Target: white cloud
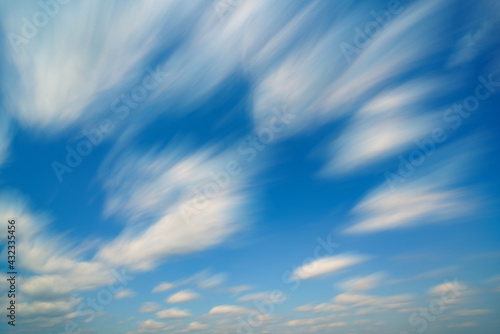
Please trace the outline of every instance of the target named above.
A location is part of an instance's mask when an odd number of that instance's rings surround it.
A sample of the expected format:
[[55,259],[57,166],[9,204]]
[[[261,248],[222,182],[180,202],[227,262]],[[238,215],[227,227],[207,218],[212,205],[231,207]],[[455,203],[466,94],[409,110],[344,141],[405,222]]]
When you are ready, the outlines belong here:
[[280,303],[285,301],[287,297],[286,296],[286,295],[281,292],[275,291],[271,291],[269,292],[261,292],[249,294],[244,295],[238,298],[238,301],[244,302],[253,301],[270,301],[273,303]]
[[[120,158],[115,158],[116,168],[110,170],[112,177],[107,179],[106,184],[109,193],[106,213],[115,213],[119,207],[120,214],[128,218],[129,224],[120,235],[100,250],[95,258],[116,266],[125,265],[137,270],[149,270],[169,256],[191,253],[204,250],[220,244],[242,227],[242,223],[237,214],[246,200],[245,185],[247,176],[239,175],[229,175],[223,186],[219,186],[211,177],[211,173],[226,173],[228,162],[232,161],[232,151],[217,152],[214,148],[200,150],[189,155],[177,148],[165,150],[159,153],[151,152],[142,155],[130,154]],[[211,189],[218,188],[218,193],[207,197],[203,193],[197,194],[193,192],[193,188]],[[138,222],[151,221],[146,227]]]
[[22,302],[18,305],[23,311],[24,316],[28,317],[43,316],[49,316],[53,317],[67,315],[74,311],[77,306],[83,300],[80,298],[69,298],[60,300],[43,302],[41,301],[26,302]]
[[300,319],[292,320],[285,323],[285,325],[291,327],[298,326],[315,325],[319,323],[326,322],[332,320],[328,317],[316,317],[318,318]]
[[[187,4],[159,1],[131,3],[124,6],[118,6],[117,0],[106,3],[95,1],[84,1],[60,6],[58,14],[49,18],[50,22],[18,49],[9,46],[3,49],[8,55],[14,70],[3,72],[2,81],[9,84],[5,87],[10,93],[8,95],[16,117],[23,123],[31,126],[59,130],[73,124],[77,121],[103,110],[91,104],[107,96],[107,90],[111,89],[114,93],[112,99],[130,88],[130,84],[144,73],[144,67],[170,42],[164,37],[173,36],[188,25],[188,18],[199,10],[201,2],[194,1]],[[2,3],[1,20],[5,31],[21,34],[22,17],[32,17],[34,13],[40,10],[36,3],[12,4]],[[111,103],[110,99],[106,99],[105,106]]]
[[314,313],[331,312],[339,312],[344,311],[348,309],[348,307],[344,305],[335,304],[327,303],[322,303],[313,307],[312,310]]
[[444,221],[462,217],[474,208],[473,195],[469,189],[459,188],[452,188],[429,177],[423,180],[415,180],[410,183],[400,186],[394,192],[384,185],[367,195],[351,212],[355,217],[355,222],[344,231],[348,233],[353,234],[372,233],[387,230],[421,225],[426,223]]
[[401,85],[391,90],[384,91],[367,102],[351,119],[338,138],[332,143],[327,153],[331,160],[323,170],[323,174],[340,174],[354,171],[359,168],[383,159],[411,145],[415,139],[424,136],[432,128],[433,120],[437,118],[425,111],[428,107],[423,104],[433,95],[437,95],[436,91],[442,93],[442,84],[436,79],[422,78]]
[[311,332],[324,331],[325,329],[328,330],[329,328],[342,327],[346,326],[349,324],[346,322],[335,322],[333,323],[318,325],[314,326],[309,329]]
[[492,313],[494,311],[487,309],[465,309],[461,310],[458,310],[454,312],[455,315],[462,316],[474,316],[488,314]]
[[[424,1],[410,5],[379,33],[345,72],[331,85],[329,93],[325,94],[324,107],[333,110],[340,107],[346,107],[350,104],[354,103],[371,91],[385,87],[386,82],[404,75],[426,60],[432,55],[439,51],[439,41],[442,37],[441,33],[443,21],[447,19],[443,12],[444,2]],[[388,54],[393,55],[388,58]]]
[[380,285],[387,276],[383,273],[376,273],[363,277],[358,277],[350,279],[341,283],[340,286],[343,289],[347,291],[364,291],[373,289]]
[[447,296],[458,296],[462,294],[463,292],[469,288],[464,282],[458,281],[456,278],[454,281],[446,282],[435,286],[431,288],[428,292],[429,295],[434,296],[439,296],[444,294]]
[[409,295],[380,296],[367,295],[348,293],[342,293],[335,297],[331,300],[335,303],[349,305],[353,307],[366,307],[385,308],[394,309],[403,307],[407,307],[413,300],[413,297]]
[[315,277],[320,276],[340,270],[354,265],[365,261],[368,257],[357,255],[344,254],[340,255],[336,255],[315,260],[308,263],[298,268],[292,273],[292,278],[303,280],[301,279],[309,279]]
[[191,315],[187,310],[183,310],[176,308],[171,308],[169,309],[163,310],[156,313],[157,317],[161,319],[176,319],[190,317]]
[[450,324],[446,327],[451,328],[463,328],[476,327],[478,326],[477,323],[473,322],[467,322],[463,323],[459,323],[461,324],[455,323]]
[[[312,42],[298,43],[285,54],[279,64],[273,68],[258,82],[255,91],[253,115],[258,127],[265,122],[273,105],[286,105],[297,118],[287,129],[287,135],[292,135],[312,129],[358,108],[360,103],[373,94],[385,89],[389,80],[393,81],[406,75],[437,53],[442,38],[443,20],[447,19],[443,12],[443,4],[432,1],[426,1],[413,4],[396,17],[375,36],[371,39],[369,44],[361,50],[361,54],[349,65],[337,47],[344,42],[352,42],[353,35],[350,22],[361,22],[362,14],[344,14],[339,3],[339,16],[328,30],[320,37],[310,38]],[[375,146],[363,152],[363,156],[374,159],[374,152],[387,152],[402,144],[397,141],[382,148]],[[388,128],[396,123],[408,127],[410,118],[403,116],[394,117],[391,122],[379,122],[377,129]],[[307,23],[314,10],[307,9],[295,24],[299,26]],[[407,142],[408,136],[391,128],[393,133],[386,139],[401,137]],[[361,163],[360,157],[351,160],[345,156],[344,163],[355,165]],[[423,131],[420,125],[418,129],[410,128],[413,133]],[[352,140],[352,145],[364,139],[360,137]],[[319,64],[329,63],[327,68]]]
[[164,323],[153,321],[155,320],[148,319],[150,320],[143,321],[139,321],[138,324],[140,328],[147,329],[152,329],[150,330],[158,329],[162,329],[166,326]]
[[465,33],[457,42],[452,54],[449,59],[447,65],[448,67],[461,66],[466,64],[472,61],[482,54],[486,54],[488,47],[495,46],[496,40],[496,32],[495,28],[500,22],[500,6],[497,1],[483,1],[480,6],[470,6],[470,20]]
[[211,315],[220,316],[224,316],[241,315],[250,313],[252,311],[249,309],[244,307],[233,305],[221,305],[219,306],[213,307],[209,312],[208,314]]
[[204,330],[208,328],[209,326],[206,324],[205,324],[198,322],[192,322],[188,325],[187,329],[190,330]]
[[122,291],[121,291],[116,294],[115,293],[115,298],[118,299],[131,298],[135,296],[136,296],[136,294],[133,290],[127,289]]
[[195,300],[199,298],[199,294],[190,290],[182,290],[172,295],[166,299],[167,304],[168,303],[181,303]]
[[153,288],[152,293],[154,293],[166,291],[175,287],[175,284],[167,282],[162,282]]
[[230,293],[234,294],[238,294],[252,289],[252,287],[247,285],[239,285],[241,286],[236,286],[228,288],[227,291]]
[[314,305],[310,304],[305,304],[307,305],[303,305],[295,308],[294,310],[298,312],[308,312],[313,310],[314,309]]
[[[0,218],[4,221],[14,217],[23,223],[23,229],[17,233],[25,242],[19,244],[19,251],[23,253],[23,268],[28,275],[20,282],[20,287],[25,295],[40,300],[51,300],[68,297],[72,292],[90,290],[116,282],[114,269],[100,262],[82,260],[83,255],[94,246],[84,242],[77,246],[60,235],[51,235],[46,231],[52,219],[44,214],[33,214],[27,207],[23,198],[15,194],[0,194]],[[5,232],[0,231],[0,236]]]
[[4,112],[0,113],[0,166],[2,165],[7,158],[9,145],[10,145],[11,136],[10,129],[10,121],[7,116],[2,113]]
[[227,275],[225,274],[220,273],[207,278],[201,280],[198,284],[199,287],[203,289],[213,288],[221,285],[223,282],[227,280]]
[[142,305],[139,309],[139,312],[144,313],[151,313],[155,312],[160,309],[161,305],[157,303],[151,302],[147,302],[143,304]]

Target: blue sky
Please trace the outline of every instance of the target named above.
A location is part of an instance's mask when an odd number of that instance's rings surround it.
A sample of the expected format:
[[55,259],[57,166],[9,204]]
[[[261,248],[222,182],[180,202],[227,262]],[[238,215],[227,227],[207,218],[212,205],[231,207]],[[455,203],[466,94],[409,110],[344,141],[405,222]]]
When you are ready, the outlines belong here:
[[[500,300],[499,151],[498,111],[500,86],[499,4],[493,0],[471,3],[451,0],[381,1],[272,1],[268,0],[170,1],[39,1],[1,2],[0,95],[0,213],[4,228],[0,232],[1,260],[0,288],[7,292],[7,220],[17,218],[17,320],[14,328],[3,317],[0,329],[8,333],[452,333],[498,333]],[[2,306],[10,301],[2,294]]]

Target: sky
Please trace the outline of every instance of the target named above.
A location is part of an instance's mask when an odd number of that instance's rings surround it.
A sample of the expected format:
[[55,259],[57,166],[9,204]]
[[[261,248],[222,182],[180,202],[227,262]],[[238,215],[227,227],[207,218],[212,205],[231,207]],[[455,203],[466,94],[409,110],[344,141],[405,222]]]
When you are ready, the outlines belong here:
[[[272,0],[112,1],[43,0],[0,2],[0,274],[2,333],[275,333],[494,334],[500,329],[500,252],[499,201],[500,3],[495,0],[308,1]],[[9,274],[8,251],[15,234],[15,275]],[[14,302],[15,318],[8,309]]]

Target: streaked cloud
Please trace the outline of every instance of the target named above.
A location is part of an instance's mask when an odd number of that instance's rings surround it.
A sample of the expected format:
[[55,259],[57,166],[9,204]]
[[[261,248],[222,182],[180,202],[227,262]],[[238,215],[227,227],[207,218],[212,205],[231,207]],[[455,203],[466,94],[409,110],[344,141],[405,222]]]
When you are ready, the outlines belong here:
[[138,324],[140,328],[149,330],[153,330],[164,329],[164,327],[167,325],[164,323],[158,322],[151,319],[149,319],[145,321],[139,321]]
[[475,316],[488,314],[493,313],[493,311],[488,309],[461,309],[463,310],[458,310],[454,312],[455,315],[462,316]]
[[318,259],[310,262],[294,270],[292,277],[299,280],[308,279],[332,273],[363,262],[367,260],[366,256],[346,254],[342,254]]
[[182,303],[192,301],[197,299],[201,296],[199,294],[193,291],[189,290],[182,290],[168,297],[166,300],[167,303]]
[[138,311],[141,313],[151,313],[155,312],[161,308],[161,305],[157,303],[151,302],[147,302],[143,304],[142,304]]
[[342,294],[338,295],[331,300],[335,303],[350,305],[353,307],[381,307],[385,308],[394,309],[408,306],[413,300],[413,296],[409,295],[379,296],[348,293],[347,293]]
[[221,306],[216,306],[211,309],[208,314],[210,315],[217,316],[224,316],[241,315],[250,313],[252,311],[249,309],[241,306],[233,305],[219,305]]
[[[118,2],[114,1],[105,4],[93,1],[60,6],[58,15],[50,16],[50,24],[38,30],[36,35],[18,48],[9,46],[4,49],[9,56],[13,70],[2,72],[3,88],[10,92],[8,104],[12,106],[19,121],[27,126],[58,131],[76,123],[83,118],[87,118],[104,109],[93,105],[107,96],[110,90],[114,93],[112,99],[125,91],[135,79],[144,73],[144,69],[153,58],[158,55],[165,42],[165,36],[177,34],[187,24],[185,20],[195,14],[198,2],[183,5],[158,1],[146,3],[129,3],[125,6],[118,6]],[[21,6],[4,3],[1,12],[1,20],[4,30],[20,34],[21,23],[15,18],[26,16],[30,17],[39,9],[36,3],[26,3]],[[105,105],[110,105],[109,96]]]
[[280,303],[284,302],[287,298],[285,294],[284,294],[280,291],[271,291],[269,292],[260,292],[249,294],[244,295],[238,298],[238,301],[242,302],[257,301],[269,301],[273,303],[273,304]]
[[167,282],[162,282],[153,288],[152,293],[154,293],[166,291],[171,289],[175,287],[175,284]]
[[127,289],[122,291],[121,291],[114,295],[116,296],[113,296],[117,299],[131,298],[136,296],[136,294],[133,290],[129,289]]
[[462,217],[472,211],[475,207],[474,200],[474,192],[466,188],[453,188],[442,182],[437,181],[430,176],[420,180],[416,180],[393,191],[384,185],[371,192],[357,205],[351,211],[354,217],[354,223],[349,227],[345,229],[345,233],[356,234],[371,233],[400,228],[406,228],[420,225],[431,222],[440,222]]
[[186,310],[183,310],[176,308],[169,308],[171,309],[167,309],[157,312],[156,314],[159,319],[177,319],[189,317],[192,315]]
[[352,278],[341,283],[339,285],[341,288],[347,291],[365,291],[373,289],[379,286],[387,276],[385,273],[379,273],[375,273],[364,277],[358,277]]

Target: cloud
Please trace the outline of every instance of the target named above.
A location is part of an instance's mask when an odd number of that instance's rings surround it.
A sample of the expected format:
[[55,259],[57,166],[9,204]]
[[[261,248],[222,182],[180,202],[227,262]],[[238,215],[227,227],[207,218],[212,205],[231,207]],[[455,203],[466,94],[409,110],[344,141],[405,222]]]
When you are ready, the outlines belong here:
[[375,273],[364,277],[358,277],[350,279],[341,283],[340,286],[343,289],[347,291],[354,291],[352,292],[360,291],[364,291],[373,289],[379,286],[386,277],[385,273]]
[[163,323],[154,321],[154,320],[149,319],[145,321],[139,321],[138,324],[140,328],[153,330],[158,329],[163,329],[166,325]]
[[[199,215],[194,218],[187,224],[181,212],[175,212],[164,216],[147,228],[137,234],[132,233],[133,229],[127,230],[99,251],[97,258],[114,266],[124,265],[136,270],[149,270],[157,266],[160,261],[171,256],[191,253],[208,249],[220,244],[224,241],[238,229],[235,209],[242,201],[241,197],[227,195],[212,200],[209,206]],[[181,204],[190,205],[188,201]]]
[[415,139],[426,135],[438,117],[426,111],[428,107],[425,103],[437,92],[442,93],[443,84],[436,78],[419,78],[392,89],[383,91],[364,104],[361,108],[350,120],[340,135],[330,146],[327,153],[330,157],[330,162],[322,170],[323,175],[348,173],[378,161],[404,149],[411,145]]
[[454,281],[450,282],[446,282],[435,286],[431,288],[428,292],[428,294],[432,296],[436,296],[451,292],[456,295],[457,295],[462,291],[463,291],[469,288],[468,287],[464,282],[458,281],[456,278]]
[[249,309],[244,307],[233,305],[222,305],[214,307],[209,311],[208,315],[221,316],[226,316],[241,315],[250,313],[252,311]]
[[477,323],[473,322],[467,322],[463,323],[459,323],[461,324],[455,323],[450,324],[446,327],[451,328],[463,328],[476,327],[478,326]]
[[[240,175],[231,177],[228,173],[227,185],[219,186],[210,175],[218,175],[213,173],[226,172],[228,162],[232,161],[232,151],[217,152],[214,148],[201,149],[189,155],[184,151],[169,148],[159,152],[151,151],[145,154],[129,154],[115,159],[116,167],[110,170],[112,177],[106,180],[106,187],[109,193],[106,212],[111,215],[120,207],[120,214],[129,218],[129,224],[122,233],[100,250],[95,258],[116,266],[124,265],[136,270],[148,270],[156,266],[170,256],[202,251],[220,244],[243,226],[238,216],[247,196],[245,188],[246,176]],[[217,189],[217,193],[209,196],[203,194],[208,185]],[[193,192],[195,188],[201,188],[200,193]],[[150,222],[145,228],[144,221]]]
[[448,62],[448,66],[452,67],[464,64],[469,62],[474,59],[482,48],[484,47],[485,38],[491,30],[492,26],[491,22],[483,23],[478,29],[474,31],[470,31],[459,40],[456,45],[454,52],[451,56]]
[[[2,81],[9,84],[2,87],[10,93],[8,103],[12,108],[15,117],[24,125],[58,131],[99,112],[102,108],[94,106],[96,102],[106,101],[106,105],[130,88],[131,83],[144,73],[144,69],[169,42],[165,40],[165,36],[174,36],[189,25],[189,18],[200,10],[198,1],[183,5],[158,1],[135,3],[119,6],[118,0],[105,3],[90,1],[60,6],[57,14],[49,18],[50,23],[39,29],[33,37],[18,47],[12,44],[3,49],[9,58],[12,70],[3,72]],[[34,2],[17,5],[3,3],[0,12],[4,31],[21,34],[21,17],[30,17],[40,9]]]
[[332,299],[333,303],[349,305],[353,307],[367,307],[386,308],[393,309],[397,308],[406,307],[413,301],[413,297],[410,295],[379,296],[378,296],[347,293],[342,293]]
[[163,282],[153,288],[152,293],[154,293],[166,291],[175,287],[175,284],[167,282]]
[[188,325],[187,329],[190,330],[204,330],[208,328],[209,326],[206,324],[205,324],[198,322],[192,322]]
[[[47,215],[40,213],[35,214],[30,211],[25,199],[14,193],[1,193],[0,198],[0,218],[5,221],[14,217],[23,223],[23,229],[18,232],[18,236],[25,241],[18,245],[19,251],[23,253],[23,261],[22,266],[26,275],[20,283],[20,287],[25,295],[40,300],[52,300],[69,297],[74,291],[87,291],[116,282],[116,270],[98,261],[86,261],[82,259],[93,245],[84,242],[77,246],[71,241],[61,235],[53,235],[47,231],[52,219]],[[0,234],[5,232],[1,230]]]
[[329,303],[321,303],[317,305],[311,304],[309,304],[303,305],[296,308],[295,307],[295,311],[302,312],[311,312],[311,311],[315,313],[332,312],[339,312],[344,311],[348,309],[348,307],[344,305],[333,304]]
[[344,254],[342,255],[336,255],[315,260],[308,263],[294,270],[292,277],[293,278],[301,280],[329,274],[365,261],[368,257],[357,255]]
[[[286,326],[293,327],[298,326],[315,325],[319,323],[326,322],[332,320],[328,317],[316,317],[318,318],[300,319],[292,320],[285,323]],[[346,325],[343,322],[341,326],[342,326]]]
[[236,286],[228,288],[227,289],[228,292],[234,294],[238,294],[252,289],[252,287],[247,285],[239,285],[241,286]]
[[8,154],[8,149],[10,144],[11,138],[10,121],[8,117],[2,112],[1,114],[0,112],[0,166],[6,161]]
[[164,310],[163,310],[156,313],[157,317],[161,319],[177,319],[189,317],[192,315],[186,310],[183,310],[176,308],[172,308]]
[[128,289],[121,291],[114,295],[116,299],[131,298],[135,296],[136,296],[136,294],[133,290]]
[[182,303],[199,299],[199,294],[190,290],[182,290],[172,295],[166,299],[167,304],[168,303]]
[[490,46],[495,46],[495,28],[500,21],[500,15],[498,14],[500,7],[496,1],[483,1],[480,6],[470,6],[471,18],[465,33],[456,43],[455,47],[447,63],[447,67],[462,66],[470,62],[486,52]]
[[211,276],[205,279],[202,279],[198,284],[199,287],[203,289],[213,288],[218,286],[222,284],[223,282],[227,280],[227,275],[222,273]]
[[[336,10],[328,9],[338,15],[330,29],[304,43],[296,43],[283,56],[279,64],[262,77],[255,87],[253,116],[257,127],[261,126],[266,120],[273,105],[286,105],[297,119],[286,131],[289,136],[309,131],[325,123],[339,118],[352,110],[356,110],[367,98],[386,89],[388,82],[396,82],[404,77],[408,78],[409,74],[427,61],[439,51],[443,36],[440,32],[444,29],[448,16],[444,12],[445,2],[425,1],[413,4],[406,8],[388,24],[365,45],[356,59],[349,64],[339,51],[338,46],[353,39],[352,22],[359,22],[364,19],[361,13],[344,12],[344,8],[340,4]],[[378,123],[378,129],[388,128],[392,130],[388,139],[400,137],[407,141],[409,137],[389,126],[397,124],[408,127],[412,118],[403,113],[396,117],[392,117]],[[375,159],[374,152],[387,152],[402,144],[396,141],[385,148],[378,145],[363,149],[363,157]],[[316,11],[308,8],[295,24],[299,27],[308,23],[310,14],[313,18]],[[350,164],[361,164],[361,157],[345,157],[341,158],[345,168]],[[352,138],[350,144],[355,146],[365,140],[360,133],[360,138]],[[410,130],[418,132],[422,130],[422,125]],[[328,62],[328,67],[320,66]]]
[[19,303],[19,307],[22,308],[24,316],[28,317],[45,316],[55,317],[59,316],[63,316],[72,313],[78,305],[82,302],[83,298],[76,298],[70,297],[70,298],[53,301],[44,301],[22,302]]
[[384,185],[383,185],[367,195],[351,212],[354,217],[354,223],[343,231],[350,234],[358,234],[371,233],[400,228],[416,226],[431,222],[446,221],[459,218],[471,212],[475,208],[473,192],[466,188],[452,188],[443,182],[436,181],[433,177],[429,176],[398,187],[394,192]]
[[82,262],[74,261],[71,268],[60,273],[54,274],[36,275],[25,279],[21,286],[24,292],[28,295],[35,298],[57,298],[69,295],[72,292],[80,290],[81,291],[92,290],[102,286],[113,284],[117,281],[115,271],[102,263],[94,262]]
[[488,314],[492,313],[494,311],[487,309],[465,309],[461,310],[458,310],[454,312],[455,315],[462,316],[474,316]]
[[314,305],[310,304],[305,304],[307,305],[303,305],[295,308],[294,310],[298,312],[308,312],[313,310],[314,309]]
[[332,323],[320,325],[317,325],[310,328],[310,331],[312,332],[321,331],[319,330],[323,331],[326,329],[330,328],[341,327],[347,326],[349,324],[346,322],[336,322]]
[[[420,65],[434,54],[439,51],[439,42],[442,37],[440,33],[448,17],[442,12],[446,2],[423,1],[409,6],[379,33],[345,72],[336,79],[325,96],[323,105],[330,110],[347,106],[358,101],[364,96],[371,91],[385,87],[385,83],[390,80],[394,82],[397,78],[406,74]],[[387,57],[388,53],[393,56]]]
[[159,308],[160,310],[161,305],[157,303],[151,302],[147,302],[143,304],[142,305],[139,309],[139,312],[142,313],[151,313],[156,312]]
[[[388,282],[390,284],[399,284],[405,282],[416,280],[426,279],[439,277],[450,276],[454,275],[457,272],[458,266],[448,266],[450,267],[446,267],[428,271],[423,272],[412,277],[401,279],[393,279]],[[407,256],[404,257],[408,258]]]
[[255,301],[270,301],[273,303],[280,303],[284,302],[287,298],[283,293],[275,291],[270,291],[268,292],[261,292],[249,294],[244,295],[238,298],[238,301],[244,302]]

